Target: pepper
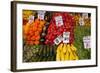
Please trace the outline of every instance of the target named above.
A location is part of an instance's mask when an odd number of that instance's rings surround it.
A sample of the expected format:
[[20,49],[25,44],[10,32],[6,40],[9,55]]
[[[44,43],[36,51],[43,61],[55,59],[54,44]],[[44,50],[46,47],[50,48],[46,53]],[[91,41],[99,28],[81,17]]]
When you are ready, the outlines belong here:
[[[75,23],[74,17],[68,13],[64,12],[56,12],[58,13],[53,13],[53,14],[52,18],[50,22],[50,26],[48,28],[47,34],[45,38],[46,39],[45,44],[54,44],[54,42],[53,42],[55,38],[59,37],[58,36],[63,34],[63,32],[70,32],[70,43],[73,43],[74,39],[74,34],[73,36],[74,31],[74,27]],[[57,17],[58,16],[62,16],[63,21],[63,25],[61,26],[57,26],[56,24],[55,17]]]

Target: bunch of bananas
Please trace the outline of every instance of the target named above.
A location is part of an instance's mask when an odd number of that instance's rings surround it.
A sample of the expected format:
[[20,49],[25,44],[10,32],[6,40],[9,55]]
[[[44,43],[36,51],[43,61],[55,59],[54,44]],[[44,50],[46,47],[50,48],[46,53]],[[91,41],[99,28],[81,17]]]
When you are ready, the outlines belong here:
[[71,60],[78,60],[79,59],[77,54],[77,50],[75,46],[72,44],[68,44],[62,43],[57,47],[56,60],[56,61],[60,61]]

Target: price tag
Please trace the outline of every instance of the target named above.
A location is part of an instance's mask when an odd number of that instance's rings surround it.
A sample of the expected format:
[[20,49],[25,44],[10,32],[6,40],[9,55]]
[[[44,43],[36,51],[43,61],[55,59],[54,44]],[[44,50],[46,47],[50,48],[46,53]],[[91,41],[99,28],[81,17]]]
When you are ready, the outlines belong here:
[[88,19],[88,13],[83,13],[82,16],[84,19]]
[[57,37],[54,41],[55,44],[57,45],[62,42],[62,36],[61,35]]
[[34,20],[34,16],[31,15],[30,17],[29,15],[29,19],[28,23],[31,24]]
[[91,40],[90,36],[85,36],[84,38],[83,36],[84,48],[87,49],[91,48]]
[[57,16],[55,17],[56,25],[57,26],[62,26],[63,25],[63,21],[62,16]]
[[45,12],[46,11],[38,11],[38,19],[43,20],[44,20]]
[[70,36],[70,32],[63,32],[63,43],[69,43]]
[[84,24],[84,19],[81,17],[79,20],[80,27],[81,26],[85,25]]

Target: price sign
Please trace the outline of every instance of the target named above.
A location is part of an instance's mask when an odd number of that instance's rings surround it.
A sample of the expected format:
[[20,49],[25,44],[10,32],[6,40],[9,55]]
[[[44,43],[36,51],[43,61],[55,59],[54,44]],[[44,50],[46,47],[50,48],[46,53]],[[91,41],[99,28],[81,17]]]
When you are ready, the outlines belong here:
[[30,17],[29,15],[29,19],[28,23],[31,24],[34,20],[34,16],[31,15]]
[[55,44],[57,45],[62,42],[62,36],[61,35],[57,37],[54,41]]
[[88,13],[83,13],[82,16],[84,19],[88,19]]
[[84,48],[86,49],[91,48],[91,40],[90,36],[85,36],[84,38],[83,36]]
[[69,43],[70,36],[70,32],[63,32],[63,43]]
[[57,26],[62,26],[63,25],[63,21],[62,16],[57,16],[55,17],[56,25]]
[[44,20],[45,12],[46,11],[38,11],[38,19],[43,20]]
[[79,20],[80,27],[81,26],[85,25],[84,24],[84,19],[81,17]]

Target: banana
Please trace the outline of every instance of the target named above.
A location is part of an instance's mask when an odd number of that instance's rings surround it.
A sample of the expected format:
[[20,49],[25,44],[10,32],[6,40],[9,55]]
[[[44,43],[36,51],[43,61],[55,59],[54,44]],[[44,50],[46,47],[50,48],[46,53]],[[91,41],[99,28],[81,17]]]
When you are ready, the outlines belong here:
[[79,58],[80,57],[76,56],[76,60],[79,60]]
[[73,51],[74,57],[75,55],[75,60],[79,60],[79,58],[77,54],[77,49],[72,43],[71,45],[72,47],[71,48]]
[[60,61],[60,53],[57,52],[56,57],[56,61]]
[[74,56],[75,56],[75,60],[79,60],[79,58],[76,52],[73,52]]
[[63,44],[62,42],[61,45],[60,43],[57,49],[57,52],[60,52],[62,50]]
[[61,57],[60,53],[63,45],[62,43],[58,45],[56,53],[56,60],[58,61],[62,60],[61,59],[60,55]]
[[78,60],[77,52],[75,51],[77,51],[76,47],[72,44],[71,43],[71,48],[73,56],[74,56],[73,60]]
[[69,60],[69,53],[70,52],[66,51],[65,58],[65,60]]
[[63,46],[62,52],[63,50],[63,53],[66,53],[67,49],[67,45],[65,43]]
[[75,57],[71,51],[70,54],[70,60],[75,60]]
[[70,56],[69,57],[70,60],[75,60],[75,54],[74,56],[73,51],[75,51],[75,49],[73,49],[73,46],[69,44],[67,46],[69,47],[67,48]]
[[78,60],[79,59],[77,54],[77,50],[75,46],[72,44],[66,44],[62,43],[57,47],[56,56],[56,60],[59,61],[72,60]]
[[68,53],[69,52],[70,53],[71,52],[70,45],[69,43],[67,46]]
[[60,53],[61,59],[61,61],[64,61],[65,60],[64,55],[64,53],[62,52]]
[[72,44],[71,43],[71,48],[73,51],[77,51],[76,47]]

